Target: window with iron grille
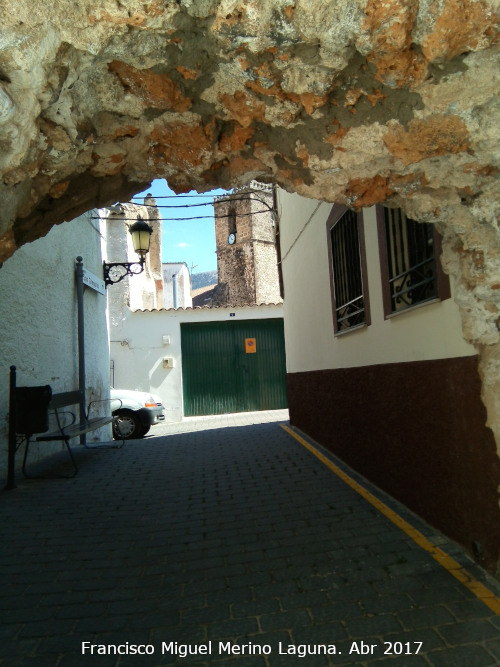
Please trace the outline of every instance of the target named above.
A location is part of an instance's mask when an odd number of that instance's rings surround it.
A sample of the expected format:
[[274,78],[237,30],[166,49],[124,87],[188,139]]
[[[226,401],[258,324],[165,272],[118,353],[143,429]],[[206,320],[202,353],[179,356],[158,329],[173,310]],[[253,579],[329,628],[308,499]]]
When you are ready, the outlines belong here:
[[363,222],[362,213],[357,213],[340,206],[334,206],[327,222],[332,290],[332,304],[335,334],[338,334],[370,323],[365,255]]
[[415,221],[407,217],[402,210],[379,207],[378,215],[379,237],[381,252],[381,264],[385,315],[390,315],[426,302],[449,297],[449,284],[436,259],[440,247],[434,225]]

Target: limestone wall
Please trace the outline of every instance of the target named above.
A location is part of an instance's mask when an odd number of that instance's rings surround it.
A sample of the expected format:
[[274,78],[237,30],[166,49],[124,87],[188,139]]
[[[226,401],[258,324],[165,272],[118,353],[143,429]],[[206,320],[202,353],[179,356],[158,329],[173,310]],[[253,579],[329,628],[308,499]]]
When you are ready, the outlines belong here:
[[274,244],[270,242],[266,243],[259,242],[255,242],[254,247],[254,253],[256,292],[256,300],[257,304],[266,303],[273,303],[277,304],[282,302],[280,291],[276,248]]

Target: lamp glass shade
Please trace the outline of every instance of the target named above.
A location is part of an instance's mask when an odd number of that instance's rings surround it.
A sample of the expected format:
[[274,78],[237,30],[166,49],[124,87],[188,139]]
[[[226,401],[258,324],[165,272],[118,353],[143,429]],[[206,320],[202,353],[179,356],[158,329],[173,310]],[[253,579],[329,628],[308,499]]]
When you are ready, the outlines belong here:
[[137,221],[134,224],[130,226],[129,230],[132,237],[132,241],[135,252],[139,254],[142,257],[148,253],[150,244],[150,237],[153,231],[151,227],[139,216]]

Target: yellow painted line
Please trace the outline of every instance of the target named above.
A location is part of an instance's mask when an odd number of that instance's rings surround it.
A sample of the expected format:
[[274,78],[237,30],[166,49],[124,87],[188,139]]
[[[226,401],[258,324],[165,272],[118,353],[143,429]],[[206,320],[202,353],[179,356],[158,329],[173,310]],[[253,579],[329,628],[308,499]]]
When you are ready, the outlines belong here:
[[423,549],[427,552],[452,575],[465,586],[480,600],[499,616],[500,614],[500,599],[490,590],[471,575],[456,561],[429,540],[421,533],[389,507],[348,475],[317,449],[285,424],[280,424],[284,430],[308,450],[341,479],[398,527]]

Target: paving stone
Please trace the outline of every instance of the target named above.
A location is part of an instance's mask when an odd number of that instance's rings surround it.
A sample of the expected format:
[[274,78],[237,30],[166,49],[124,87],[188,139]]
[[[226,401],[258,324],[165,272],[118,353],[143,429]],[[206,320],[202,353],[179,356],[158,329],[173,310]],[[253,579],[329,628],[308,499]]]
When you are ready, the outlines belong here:
[[246,617],[259,616],[263,614],[269,614],[280,611],[280,604],[278,599],[269,599],[261,601],[237,602],[231,605],[231,613],[233,618],[242,618]]
[[[499,615],[491,616],[490,620],[491,624],[495,626],[499,631],[500,629],[500,613]],[[497,598],[500,598],[500,596],[497,592]]]
[[300,591],[299,584],[295,581],[291,581],[287,580],[287,581],[266,585],[253,586],[253,592],[255,600],[266,600],[270,598],[277,598],[286,594],[294,594]]
[[179,644],[202,644],[207,642],[207,635],[206,626],[202,625],[196,626],[162,626],[153,628],[150,634],[149,641],[154,645],[160,647],[162,642],[176,642]]
[[391,657],[390,662],[388,662],[388,658],[384,656],[381,660],[370,661],[370,665],[390,665],[390,667],[407,667],[411,664],[411,667],[427,667],[429,664],[426,658],[419,656],[412,655],[410,659],[408,656]]
[[494,622],[493,618],[494,614],[487,606],[478,599],[466,600],[453,603],[448,603],[446,607],[457,620],[464,620],[488,618],[492,618],[492,622]]
[[[339,584],[332,586],[327,590],[328,596],[333,602],[346,601],[363,601],[375,599],[379,599],[381,597],[371,584],[370,582],[363,583],[347,584],[339,582]],[[394,586],[383,595],[389,597],[394,590]]]
[[484,642],[484,646],[496,659],[498,664],[500,664],[500,636],[498,638]]
[[[110,615],[132,615],[143,614],[152,611],[156,605],[156,601],[153,597],[148,599],[120,600],[107,604],[107,613]],[[105,608],[105,604],[100,607],[99,605],[94,605],[98,608]]]
[[104,603],[90,603],[92,604],[68,605],[62,605],[52,612],[55,619],[74,619],[93,618],[101,616],[108,610],[108,606]]
[[0,601],[0,611],[18,610],[27,609],[38,606],[44,601],[44,595],[29,595],[17,594],[15,591],[8,596],[3,597]]
[[52,620],[41,621],[35,624],[31,623],[25,625],[20,633],[20,638],[23,639],[34,637],[40,637],[60,635],[65,635],[71,632],[76,624],[76,620]]
[[34,657],[25,656],[18,659],[14,658],[10,659],[8,663],[9,667],[54,667],[55,664],[63,664],[57,659],[59,658],[51,655],[47,656],[38,655]]
[[[225,603],[230,604],[241,602],[241,603],[253,600],[253,593],[250,587],[241,588],[237,588],[213,591],[206,594],[206,601],[209,606],[221,604]],[[244,582],[244,577],[242,579]]]
[[354,638],[361,638],[375,636],[375,635],[382,636],[392,632],[399,631],[403,629],[400,623],[395,615],[385,614],[351,618],[346,619],[345,623],[348,635]]
[[258,626],[257,619],[252,617],[242,619],[232,619],[211,623],[207,627],[207,635],[209,639],[216,640],[242,636],[246,637],[251,634],[258,632]]
[[453,615],[446,608],[439,606],[433,607],[426,607],[409,611],[403,611],[398,614],[399,619],[405,628],[416,628],[434,626],[438,626],[447,623],[452,623],[454,620]]
[[66,634],[57,632],[52,634],[47,633],[46,635],[41,638],[37,646],[37,654],[43,655],[47,654],[56,655],[61,655],[67,653],[77,653],[81,655],[82,647],[82,642],[89,640],[89,635],[75,634]]
[[260,626],[263,632],[274,630],[284,629],[293,630],[294,627],[302,627],[311,625],[311,619],[306,610],[298,609],[300,610],[287,611],[271,614],[262,614],[259,619]]
[[306,664],[312,667],[328,667],[332,664],[330,661],[328,656],[322,655],[309,655],[303,658],[295,656],[286,655],[282,655],[275,653],[268,656],[268,664],[272,667],[291,667],[291,665]]
[[304,591],[298,593],[285,595],[280,598],[281,607],[285,610],[300,608],[312,608],[317,607],[322,608],[331,602],[325,591]]
[[404,612],[415,608],[415,603],[407,594],[395,592],[391,595],[387,595],[365,596],[360,603],[363,609],[366,614],[373,614],[394,613],[398,611]]
[[456,623],[452,625],[447,625],[439,626],[438,630],[447,643],[454,645],[472,643],[479,643],[487,639],[498,638],[498,630],[492,625],[486,621],[479,621],[475,620]]
[[310,612],[313,618],[313,623],[322,623],[330,621],[339,621],[358,616],[361,612],[359,604],[353,601],[320,606],[319,604],[313,605]]
[[224,658],[219,660],[212,660],[211,664],[215,665],[219,665],[222,667],[267,667],[268,663],[265,657],[259,656],[238,656],[231,659]]
[[479,645],[467,645],[469,646],[456,647],[438,651],[434,651],[428,654],[427,658],[430,664],[434,667],[498,667],[498,663],[494,657],[483,647]]
[[9,659],[28,657],[32,657],[39,643],[39,639],[35,638],[31,638],[29,639],[18,639],[9,642],[5,641],[0,644],[0,659],[4,661],[6,665],[9,664]]
[[296,644],[331,644],[344,639],[348,636],[345,628],[341,622],[329,622],[331,623],[317,624],[311,626],[297,627],[293,628],[291,634]]
[[188,624],[206,624],[211,622],[228,620],[231,615],[231,611],[229,605],[222,605],[217,607],[208,606],[203,608],[197,609],[184,610],[181,614],[181,622],[183,625]]
[[122,631],[127,627],[130,620],[130,616],[113,616],[107,615],[99,618],[94,617],[84,618],[78,621],[75,628],[75,633],[85,635],[87,636],[100,633],[107,631],[115,632],[116,631]]

